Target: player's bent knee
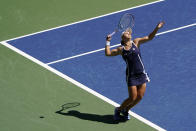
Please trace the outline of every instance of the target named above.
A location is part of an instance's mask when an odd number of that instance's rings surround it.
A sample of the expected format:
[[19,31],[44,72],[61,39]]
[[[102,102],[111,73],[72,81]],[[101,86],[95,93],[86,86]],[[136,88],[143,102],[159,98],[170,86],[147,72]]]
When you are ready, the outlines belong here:
[[133,95],[135,96],[129,96],[129,98],[128,98],[130,102],[135,101],[137,99],[137,95]]
[[141,100],[143,98],[144,94],[143,93],[139,93],[137,97],[138,100]]

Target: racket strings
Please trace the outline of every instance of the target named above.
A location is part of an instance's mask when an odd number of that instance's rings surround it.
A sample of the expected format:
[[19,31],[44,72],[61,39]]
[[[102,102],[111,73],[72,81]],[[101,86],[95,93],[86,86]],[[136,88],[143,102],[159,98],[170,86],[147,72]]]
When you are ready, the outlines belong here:
[[119,25],[118,26],[119,30],[124,30],[130,27],[131,29],[134,25],[134,17],[130,14],[125,14],[125,16],[124,14],[119,22]]
[[117,27],[114,32],[111,33],[110,36],[114,35],[115,33],[120,31],[124,31],[128,29],[129,29],[129,32],[132,33],[132,29],[134,25],[134,16],[131,14],[127,13],[123,15],[120,20],[117,26]]

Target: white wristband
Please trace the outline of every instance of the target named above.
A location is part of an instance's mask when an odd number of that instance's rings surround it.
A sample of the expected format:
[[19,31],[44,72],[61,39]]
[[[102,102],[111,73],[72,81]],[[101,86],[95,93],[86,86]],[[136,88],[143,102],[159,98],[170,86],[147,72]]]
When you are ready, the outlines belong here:
[[110,41],[106,41],[106,46],[110,46]]

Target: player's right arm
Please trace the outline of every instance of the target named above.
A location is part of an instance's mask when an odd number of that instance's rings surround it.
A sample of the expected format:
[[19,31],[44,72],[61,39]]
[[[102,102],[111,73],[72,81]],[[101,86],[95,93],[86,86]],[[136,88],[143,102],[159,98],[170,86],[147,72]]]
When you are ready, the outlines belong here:
[[105,51],[105,55],[108,56],[116,56],[121,54],[122,52],[122,47],[117,47],[119,48],[113,49],[111,51],[110,46],[111,37],[109,34],[106,38],[106,42]]

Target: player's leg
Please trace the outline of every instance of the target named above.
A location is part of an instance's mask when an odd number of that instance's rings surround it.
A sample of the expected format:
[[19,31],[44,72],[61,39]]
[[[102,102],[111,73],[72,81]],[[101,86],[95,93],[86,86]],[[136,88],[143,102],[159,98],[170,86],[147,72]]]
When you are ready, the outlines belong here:
[[[128,87],[129,97],[125,100],[124,101],[121,105],[120,107],[115,108],[115,112],[114,117],[115,120],[119,119],[120,115],[120,112],[124,112],[125,109],[126,111],[127,106],[134,102],[136,100],[137,96],[137,87],[135,86],[130,86]],[[128,115],[129,114],[125,115],[128,116]]]
[[146,90],[146,83],[142,84],[137,86],[137,96],[136,100],[127,107],[127,110],[129,110],[141,101],[143,97]]
[[134,101],[128,105],[127,105],[126,109],[125,109],[121,111],[124,117],[124,119],[129,120],[130,118],[128,111],[138,103],[139,103],[139,100],[140,102],[143,97],[145,92],[146,86],[146,84],[142,84],[142,85],[137,86],[137,98],[134,100],[136,101]]
[[135,86],[129,86],[128,88],[129,96],[121,105],[119,108],[119,110],[122,110],[126,108],[127,106],[128,105],[134,102],[137,98],[137,87]]

